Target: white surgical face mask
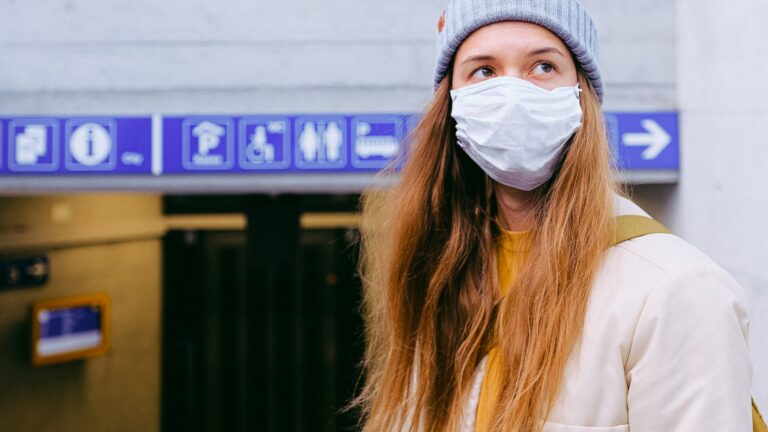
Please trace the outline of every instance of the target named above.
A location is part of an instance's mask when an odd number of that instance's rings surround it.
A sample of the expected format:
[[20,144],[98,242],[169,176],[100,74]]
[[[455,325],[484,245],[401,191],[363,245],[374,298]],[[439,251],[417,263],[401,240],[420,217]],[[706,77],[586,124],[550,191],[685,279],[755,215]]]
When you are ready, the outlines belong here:
[[551,178],[568,141],[581,126],[582,112],[579,100],[579,86],[558,88],[547,90],[525,80],[509,77],[498,77],[451,91],[452,103],[452,116],[456,122],[458,144],[491,178],[505,185],[527,191],[533,190]]

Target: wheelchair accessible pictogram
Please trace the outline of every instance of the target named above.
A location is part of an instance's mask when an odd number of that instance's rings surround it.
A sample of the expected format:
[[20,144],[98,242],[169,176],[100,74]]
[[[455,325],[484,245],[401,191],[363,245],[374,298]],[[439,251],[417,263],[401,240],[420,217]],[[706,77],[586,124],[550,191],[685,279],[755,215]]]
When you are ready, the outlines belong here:
[[290,120],[285,117],[263,116],[253,116],[240,119],[239,127],[239,163],[241,168],[245,170],[274,170],[285,169],[290,166]]

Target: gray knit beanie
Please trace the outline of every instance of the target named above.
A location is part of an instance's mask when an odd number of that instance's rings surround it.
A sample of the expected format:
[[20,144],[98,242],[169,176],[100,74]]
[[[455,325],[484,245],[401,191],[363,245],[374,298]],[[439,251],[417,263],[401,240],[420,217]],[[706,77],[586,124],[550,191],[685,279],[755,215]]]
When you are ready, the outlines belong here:
[[434,84],[436,88],[446,74],[456,52],[463,41],[476,30],[486,25],[503,21],[523,21],[538,24],[548,29],[558,36],[572,52],[576,60],[585,71],[596,91],[598,98],[602,103],[604,92],[604,88],[597,61],[597,33],[592,19],[578,0],[452,0],[437,26],[440,31],[438,38],[438,53],[434,76]]

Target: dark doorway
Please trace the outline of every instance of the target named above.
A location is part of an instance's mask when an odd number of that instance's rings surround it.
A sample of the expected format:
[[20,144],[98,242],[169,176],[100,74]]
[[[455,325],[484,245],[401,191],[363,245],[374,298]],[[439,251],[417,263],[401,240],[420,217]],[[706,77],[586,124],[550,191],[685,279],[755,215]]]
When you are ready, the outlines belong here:
[[[357,413],[340,411],[355,392],[363,346],[362,321],[359,314],[360,284],[356,275],[357,251],[357,229],[326,227],[319,229],[302,228],[299,220],[303,211],[323,211],[323,200],[294,197],[241,197],[226,200],[226,212],[242,211],[248,219],[246,231],[220,231],[198,230],[170,231],[164,242],[163,427],[163,432],[256,431],[274,432],[309,431],[350,431],[356,429]],[[192,209],[196,213],[221,213],[222,200],[207,201],[213,208],[206,209],[205,197],[187,198],[166,201],[170,213],[184,213]],[[340,200],[330,200],[330,211],[338,211]],[[349,198],[349,208],[355,208],[356,198]]]

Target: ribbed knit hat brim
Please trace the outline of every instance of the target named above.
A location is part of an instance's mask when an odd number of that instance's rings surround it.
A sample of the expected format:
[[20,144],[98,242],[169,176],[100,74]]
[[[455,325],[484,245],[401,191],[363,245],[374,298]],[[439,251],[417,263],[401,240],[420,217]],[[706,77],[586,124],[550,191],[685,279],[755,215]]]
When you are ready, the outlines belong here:
[[445,11],[444,26],[438,37],[438,51],[434,77],[434,84],[436,88],[445,76],[457,50],[464,40],[477,29],[489,24],[505,21],[523,21],[537,24],[548,29],[558,36],[570,50],[590,80],[601,102],[604,96],[604,87],[597,60],[598,53],[596,28],[590,16],[578,0],[453,0]]

